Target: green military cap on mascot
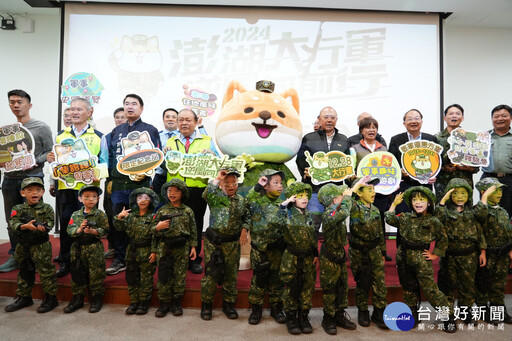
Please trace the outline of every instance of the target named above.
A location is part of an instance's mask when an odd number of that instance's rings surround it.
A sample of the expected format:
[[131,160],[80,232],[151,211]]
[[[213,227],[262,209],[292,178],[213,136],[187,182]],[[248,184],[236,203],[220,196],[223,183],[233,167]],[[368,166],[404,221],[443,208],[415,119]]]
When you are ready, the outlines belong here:
[[79,196],[81,196],[84,191],[96,191],[98,195],[98,196],[102,194],[102,190],[98,186],[92,185],[85,185],[79,190],[78,195]]
[[26,187],[30,185],[38,185],[44,188],[44,185],[42,179],[38,177],[28,177],[22,180],[21,187],[22,190]]
[[435,204],[436,200],[436,198],[434,194],[429,188],[422,186],[414,186],[409,188],[404,192],[403,199],[408,206],[412,208],[411,200],[412,202],[411,194],[414,192],[420,192],[424,194],[428,199],[431,204]]
[[452,178],[448,183],[445,189],[445,194],[451,189],[463,187],[464,188],[468,191],[469,199],[470,200],[471,200],[473,191],[471,186],[469,185],[467,181],[461,178]]
[[343,192],[349,187],[345,185],[338,186],[334,184],[330,183],[327,184],[323,186],[322,186],[318,193],[318,198],[319,202],[325,206],[328,206],[332,204],[333,199],[343,194]]
[[157,194],[151,189],[146,187],[136,188],[130,195],[129,200],[129,205],[132,210],[134,210],[138,209],[137,200],[137,196],[140,194],[147,194],[151,199],[151,201],[150,206],[154,208],[158,205],[159,201]]
[[256,83],[256,90],[263,92],[267,92],[271,93],[274,91],[275,85],[272,81],[265,80],[261,80]]
[[167,201],[169,201],[167,193],[167,189],[172,186],[176,187],[182,192],[183,196],[181,200],[182,204],[183,203],[188,200],[189,196],[189,192],[185,182],[181,179],[173,178],[168,182],[163,185],[161,189],[161,194],[163,198]]
[[487,177],[483,179],[482,179],[476,183],[475,187],[476,187],[478,191],[483,192],[481,191],[485,191],[492,186],[496,186],[496,189],[507,185],[500,183],[498,179],[493,177]]
[[312,187],[308,184],[306,184],[302,182],[295,182],[291,184],[286,188],[285,193],[286,198],[290,198],[291,196],[296,195],[305,191],[308,193],[308,199],[311,199],[312,191]]

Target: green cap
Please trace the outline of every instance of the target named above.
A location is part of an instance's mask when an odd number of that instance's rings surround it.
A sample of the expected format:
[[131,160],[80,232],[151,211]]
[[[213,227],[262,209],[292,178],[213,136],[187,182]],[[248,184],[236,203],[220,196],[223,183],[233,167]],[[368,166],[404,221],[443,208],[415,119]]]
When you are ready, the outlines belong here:
[[173,186],[179,189],[182,193],[183,194],[181,202],[183,203],[188,200],[189,196],[189,192],[185,182],[182,180],[177,178],[173,178],[168,182],[163,185],[161,189],[161,194],[164,199],[168,202],[169,202],[167,191],[169,187]]
[[270,179],[272,176],[277,174],[281,176],[282,180],[286,179],[285,178],[285,175],[283,171],[271,169],[265,169],[260,173],[259,178],[260,178],[264,176]]
[[289,198],[294,195],[301,193],[305,191],[308,193],[308,199],[311,199],[312,191],[312,187],[308,184],[306,184],[302,182],[295,182],[291,184],[286,188],[285,193],[286,198]]
[[332,183],[328,183],[321,187],[319,191],[318,192],[318,199],[321,204],[325,206],[328,206],[332,204],[333,199],[343,194],[343,193],[348,186],[344,185],[340,186],[338,186]]
[[469,199],[468,201],[471,201],[473,190],[471,186],[469,185],[467,181],[461,178],[452,178],[448,183],[445,189],[444,196],[450,190],[454,188],[458,188],[462,187],[466,189],[468,191]]
[[22,180],[21,187],[22,190],[26,187],[30,185],[38,185],[44,188],[44,184],[41,178],[37,177],[28,177]]
[[92,185],[86,185],[79,189],[78,196],[81,196],[83,192],[88,191],[96,191],[98,194],[98,196],[102,194],[102,190],[98,186]]
[[134,210],[138,209],[137,200],[137,196],[140,194],[146,194],[151,198],[151,202],[150,206],[155,207],[158,205],[159,201],[157,194],[151,189],[146,187],[142,187],[134,190],[130,195],[129,200],[129,204],[131,209]]
[[239,172],[236,168],[232,167],[223,167],[219,169],[219,173],[221,171],[226,171],[226,176],[229,175],[233,174],[237,176],[238,177],[240,177],[240,173]]
[[496,186],[496,188],[499,188],[507,185],[500,183],[498,179],[493,177],[486,177],[477,182],[475,186],[477,190],[481,192],[486,190],[492,186]]
[[411,194],[415,192],[420,192],[424,194],[427,197],[431,204],[435,204],[436,200],[436,198],[432,191],[428,188],[423,186],[414,186],[409,188],[404,192],[404,194],[403,199],[408,206],[412,208],[412,201]]

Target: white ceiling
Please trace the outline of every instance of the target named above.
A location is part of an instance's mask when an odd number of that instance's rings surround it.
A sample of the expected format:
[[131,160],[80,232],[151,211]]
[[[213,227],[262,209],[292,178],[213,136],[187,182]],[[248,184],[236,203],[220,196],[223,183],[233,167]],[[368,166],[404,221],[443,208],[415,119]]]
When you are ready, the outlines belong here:
[[[176,4],[209,5],[263,6],[268,7],[279,7],[343,9],[426,12],[454,13],[445,20],[447,25],[512,28],[512,0],[318,0],[314,1],[308,0],[212,0],[208,1],[202,0],[152,0],[148,1],[138,0],[99,0],[95,1],[67,0],[81,2],[110,2],[131,3]],[[22,0],[0,0],[0,14],[5,16],[6,13],[22,15],[26,14],[39,15],[55,15],[59,13],[59,9],[39,8],[32,8]]]

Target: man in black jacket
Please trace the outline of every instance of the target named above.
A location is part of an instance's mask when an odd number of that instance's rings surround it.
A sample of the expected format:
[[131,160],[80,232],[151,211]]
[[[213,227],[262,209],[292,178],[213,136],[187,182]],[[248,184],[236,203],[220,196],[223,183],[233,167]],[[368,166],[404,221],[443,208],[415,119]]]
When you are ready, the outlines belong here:
[[318,191],[323,185],[312,185],[311,178],[308,172],[309,166],[304,155],[305,151],[309,151],[310,155],[320,151],[327,152],[334,150],[340,151],[348,155],[349,153],[347,141],[347,137],[336,130],[337,114],[334,108],[330,107],[324,107],[320,113],[319,118],[321,129],[307,134],[303,137],[301,146],[297,155],[296,162],[302,181],[311,185],[313,189],[313,193],[307,207],[308,210],[313,213],[315,220],[315,227],[318,231],[320,227],[322,214],[324,209],[317,199]]

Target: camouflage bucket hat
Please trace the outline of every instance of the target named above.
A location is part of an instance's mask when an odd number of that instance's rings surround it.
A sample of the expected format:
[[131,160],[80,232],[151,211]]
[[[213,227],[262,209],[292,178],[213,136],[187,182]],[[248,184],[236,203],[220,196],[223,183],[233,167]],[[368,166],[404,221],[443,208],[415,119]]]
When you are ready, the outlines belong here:
[[138,209],[137,200],[137,196],[140,194],[146,194],[151,198],[151,202],[150,204],[154,209],[157,205],[158,207],[159,199],[157,195],[152,189],[145,187],[140,187],[142,188],[138,188],[131,193],[129,199],[129,205],[132,210]]
[[331,183],[329,183],[321,187],[318,193],[318,199],[321,204],[325,206],[329,206],[332,203],[333,199],[343,194],[344,190],[348,187],[346,185],[340,186],[335,185]]
[[461,187],[465,188],[468,192],[469,197],[469,201],[471,201],[473,190],[466,180],[459,178],[452,178],[448,183],[445,189],[444,196],[450,190],[455,188],[459,188]]
[[221,171],[225,171],[227,173],[226,176],[229,175],[233,174],[237,176],[238,177],[240,177],[240,173],[239,172],[236,168],[232,167],[223,167],[219,169],[219,173]]
[[486,177],[477,182],[475,186],[479,192],[485,191],[489,188],[494,185],[498,188],[505,186],[507,185],[500,183],[498,179],[493,177]]
[[79,189],[78,196],[81,196],[83,192],[88,191],[96,191],[99,197],[102,193],[102,189],[97,186],[93,185],[86,185]]
[[285,193],[286,198],[289,198],[294,195],[301,193],[305,191],[308,193],[308,199],[311,199],[312,191],[312,187],[308,184],[307,184],[300,182],[295,182],[291,184],[286,188]]
[[183,203],[188,200],[189,196],[189,192],[185,182],[181,179],[173,178],[168,182],[163,185],[161,189],[161,193],[162,197],[167,201],[165,202],[169,202],[167,191],[169,187],[173,186],[177,188],[182,192],[183,196],[181,202]]
[[22,190],[26,187],[30,185],[38,185],[44,188],[44,184],[41,178],[37,177],[28,177],[22,180],[21,187]]
[[415,192],[420,192],[424,194],[428,199],[431,204],[435,204],[436,200],[436,198],[432,191],[428,188],[423,186],[413,186],[406,190],[404,193],[403,199],[406,204],[411,208],[412,202],[411,194]]
[[264,176],[270,179],[270,177],[277,174],[281,176],[282,180],[286,179],[285,178],[285,173],[279,170],[269,169],[265,169],[260,173],[259,178],[263,177]]

